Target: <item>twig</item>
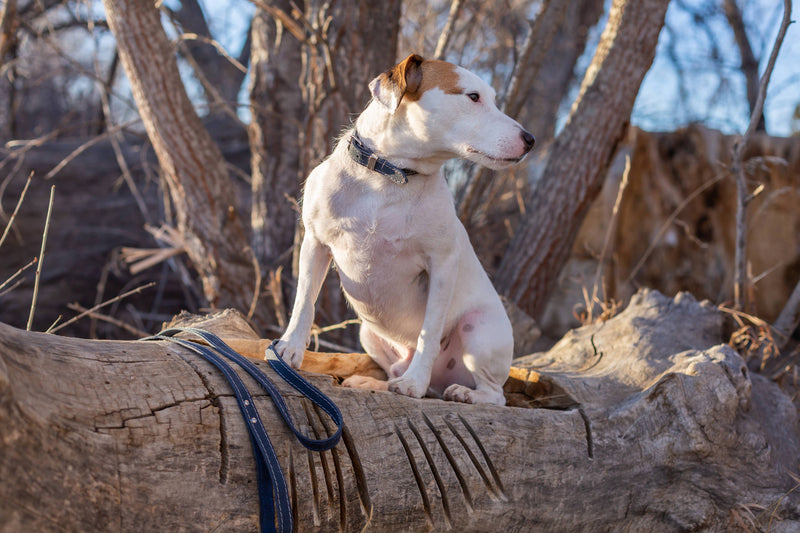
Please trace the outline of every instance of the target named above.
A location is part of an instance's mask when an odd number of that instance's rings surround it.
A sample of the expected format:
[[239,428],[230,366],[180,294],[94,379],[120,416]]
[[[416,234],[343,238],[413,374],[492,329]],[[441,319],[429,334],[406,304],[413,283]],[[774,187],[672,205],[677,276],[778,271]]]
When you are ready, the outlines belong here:
[[730,308],[723,305],[719,305],[718,308],[721,311],[729,314],[736,319],[741,325],[745,324],[740,319],[746,319],[754,325],[758,327],[768,327],[769,325],[766,321],[756,316],[749,314],[745,312]]
[[100,313],[95,312],[85,308],[77,303],[71,303],[66,306],[72,310],[85,313],[91,318],[107,322],[124,330],[138,337],[144,337],[149,335],[148,333],[142,330],[113,317]]
[[133,294],[141,293],[142,291],[155,285],[156,285],[156,282],[151,282],[134,289],[133,289],[95,306],[83,312],[50,331],[50,333],[54,333],[73,323],[95,311],[101,308],[123,299]]
[[[598,287],[604,268],[612,233],[616,227],[622,197],[627,187],[631,165],[631,158],[626,154],[625,165],[614,206],[613,206],[610,220],[605,237],[594,279],[591,301],[587,303],[587,311],[589,315],[589,320],[591,321],[595,302],[598,296]],[[604,293],[604,301],[606,296]]]
[[219,54],[232,64],[235,68],[243,73],[247,73],[247,68],[241,62],[229,55],[222,45],[214,39],[200,35],[196,33],[183,33],[178,36],[178,40],[181,41],[196,40],[212,46],[216,49]]
[[268,287],[272,298],[275,311],[275,316],[281,331],[285,328],[287,322],[286,313],[286,308],[283,297],[282,286],[282,276],[283,266],[279,266],[276,270],[269,272]]
[[748,127],[744,135],[734,148],[732,164],[732,172],[736,180],[737,190],[736,235],[734,282],[734,306],[738,311],[746,307],[745,303],[746,265],[746,213],[748,197],[747,187],[743,165],[743,155],[744,149],[753,133],[756,129],[761,118],[767,89],[774,66],[788,27],[791,23],[791,12],[792,4],[791,0],[784,0],[784,13],[780,28],[771,52],[765,71],[761,79],[755,104],[753,108]]
[[38,261],[38,258],[35,258],[28,263],[28,264],[21,268],[11,276],[5,281],[0,284],[0,291],[1,291],[18,276],[22,274],[27,269]]
[[11,286],[4,290],[0,290],[0,297],[1,297],[11,292],[23,283],[24,280],[19,280]]
[[685,198],[675,209],[662,225],[656,237],[652,239],[645,252],[631,271],[625,283],[631,283],[638,273],[666,232],[683,209],[698,196],[707,189],[718,182],[725,177],[725,173],[719,173],[714,177],[702,184]]
[[[124,156],[118,137],[120,132],[116,131],[108,135],[119,167],[122,172],[123,177],[145,221],[149,224],[150,218],[149,213],[145,201],[140,192],[134,180]],[[111,125],[112,115],[108,95],[108,88],[104,85],[98,82],[101,101],[102,110],[105,117],[106,126]],[[99,72],[99,64],[95,67]]]
[[253,250],[249,245],[246,249],[250,254],[255,273],[255,283],[252,300],[246,316],[251,320],[257,307],[262,281],[262,275],[260,266]]
[[314,351],[318,351],[319,346],[323,346],[345,352],[352,350],[350,348],[328,341],[324,341],[319,338],[320,334],[339,329],[342,329],[351,324],[361,324],[361,319],[347,319],[347,320],[321,328],[313,325],[311,335],[315,343],[315,347]]
[[29,175],[25,185],[20,195],[20,197],[11,216],[10,217],[2,236],[0,239],[0,248],[1,248],[13,224],[15,218],[20,208],[32,179],[33,175],[33,170]]
[[41,272],[43,264],[47,238],[54,199],[55,185],[52,185],[51,189],[47,213],[43,232],[42,241],[37,268],[36,270],[32,300],[26,331],[31,331],[36,305],[38,295]]
[[63,315],[58,315],[58,317],[56,319],[45,332],[46,333],[50,332],[58,323],[62,319]]
[[141,117],[133,119],[108,129],[102,134],[91,139],[74,150],[57,165],[45,175],[44,179],[48,180],[52,178],[56,175],[66,166],[81,154],[89,148],[97,144],[110,135],[141,121]]
[[783,335],[783,340],[780,344],[781,349],[784,346],[794,331],[800,324],[800,282],[799,280],[793,291],[773,325],[773,328]]
[[[184,59],[189,63],[202,85],[208,96],[208,100],[212,101],[219,106],[222,111],[232,119],[240,124],[244,124],[231,106],[220,93],[212,82],[207,77],[200,66],[186,47],[184,40],[179,37],[176,45],[178,48],[183,47],[187,53],[182,54]],[[172,21],[176,31],[180,31],[175,22],[176,21]],[[201,41],[201,37],[194,34],[183,34],[186,35],[194,35]]]

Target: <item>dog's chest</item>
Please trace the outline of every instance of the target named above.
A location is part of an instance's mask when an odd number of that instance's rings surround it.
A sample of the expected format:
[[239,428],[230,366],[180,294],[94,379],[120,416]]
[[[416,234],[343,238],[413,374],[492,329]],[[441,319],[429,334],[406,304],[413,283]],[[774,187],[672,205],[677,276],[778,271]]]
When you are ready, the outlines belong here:
[[326,242],[332,252],[338,268],[347,272],[356,279],[383,271],[417,271],[420,265],[416,257],[423,255],[427,236],[427,228],[418,221],[419,212],[415,206],[406,204],[387,205],[365,196],[343,205],[330,205],[329,225],[323,230]]

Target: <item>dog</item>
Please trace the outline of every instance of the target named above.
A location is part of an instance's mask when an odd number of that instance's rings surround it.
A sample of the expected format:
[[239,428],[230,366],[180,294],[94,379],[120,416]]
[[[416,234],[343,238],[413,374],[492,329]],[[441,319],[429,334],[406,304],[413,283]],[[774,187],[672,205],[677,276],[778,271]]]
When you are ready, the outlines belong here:
[[495,106],[495,91],[474,73],[453,64],[412,55],[368,83],[372,99],[351,128],[343,134],[331,155],[311,172],[304,187],[301,216],[305,231],[300,250],[298,287],[290,321],[275,350],[293,368],[299,368],[310,338],[315,301],[333,259],[345,296],[361,320],[360,342],[370,357],[388,373],[389,381],[354,375],[343,382],[344,386],[391,391],[419,399],[427,394],[456,402],[505,404],[502,387],[508,376],[513,352],[512,327],[500,299],[478,259],[458,215],[441,167],[449,158],[460,157],[496,170],[520,162],[534,146],[534,137]]

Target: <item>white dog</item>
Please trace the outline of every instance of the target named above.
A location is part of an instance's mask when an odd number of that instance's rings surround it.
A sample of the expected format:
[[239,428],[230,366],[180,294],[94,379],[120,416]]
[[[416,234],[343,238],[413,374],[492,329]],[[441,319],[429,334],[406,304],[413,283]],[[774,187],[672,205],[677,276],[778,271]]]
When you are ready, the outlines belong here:
[[446,160],[459,156],[497,170],[521,161],[534,145],[534,137],[496,107],[494,90],[476,75],[456,65],[412,55],[368,84],[373,98],[352,129],[346,132],[329,158],[312,171],[305,185],[302,213],[305,233],[300,252],[298,289],[290,321],[276,348],[284,360],[298,369],[310,336],[316,298],[333,258],[345,295],[361,320],[360,339],[365,351],[388,373],[388,383],[357,375],[347,379],[344,386],[388,390],[418,398],[428,393],[459,402],[505,404],[502,387],[508,375],[513,353],[512,328],[500,299],[482,267],[455,212],[453,200],[441,168]]

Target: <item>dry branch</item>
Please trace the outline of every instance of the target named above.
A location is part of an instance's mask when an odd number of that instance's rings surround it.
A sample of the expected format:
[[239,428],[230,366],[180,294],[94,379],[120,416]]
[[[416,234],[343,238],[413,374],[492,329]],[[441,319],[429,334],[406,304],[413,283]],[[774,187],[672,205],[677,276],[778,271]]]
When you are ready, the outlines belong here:
[[777,330],[783,337],[779,343],[783,347],[800,324],[800,279],[773,325],[773,328]]
[[784,11],[782,21],[771,52],[766,68],[759,85],[758,94],[750,118],[748,127],[741,141],[735,146],[732,160],[731,171],[735,178],[737,187],[736,236],[735,251],[734,294],[735,306],[737,310],[747,310],[749,306],[746,300],[746,284],[747,280],[746,265],[747,260],[746,243],[747,225],[746,214],[749,195],[746,180],[743,162],[744,149],[761,120],[764,102],[771,75],[779,52],[788,27],[791,23],[791,0],[784,0]]
[[14,209],[11,215],[8,220],[7,224],[1,237],[0,238],[0,248],[1,248],[7,237],[13,225],[15,219],[26,194],[30,184],[33,176],[33,172],[31,172],[28,177],[24,187],[22,191]]
[[[111,316],[93,311],[75,303],[72,303],[67,305],[69,309],[77,311],[82,314],[79,316],[88,316],[91,318],[103,321],[111,324],[135,336],[140,338],[148,336],[150,333],[144,331]],[[55,325],[46,332],[52,333]]]
[[123,299],[131,295],[141,293],[142,291],[155,285],[156,285],[155,281],[150,283],[143,285],[119,295],[82,312],[66,322],[56,327],[49,330],[50,333],[54,333],[90,314],[106,306]]
[[55,185],[51,186],[50,195],[41,244],[36,271],[31,305],[26,329],[29,331],[31,330],[36,307],[41,275],[41,271],[43,266],[47,240],[48,231],[49,229],[54,198],[55,190]]

